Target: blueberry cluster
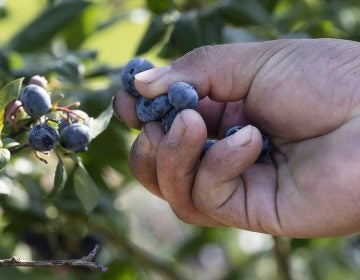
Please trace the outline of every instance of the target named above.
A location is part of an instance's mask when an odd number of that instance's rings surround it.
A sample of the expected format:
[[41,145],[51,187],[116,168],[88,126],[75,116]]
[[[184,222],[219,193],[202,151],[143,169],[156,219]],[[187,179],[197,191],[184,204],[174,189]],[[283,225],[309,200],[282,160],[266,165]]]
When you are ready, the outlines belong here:
[[167,93],[159,96],[154,99],[150,99],[139,95],[134,86],[135,75],[146,70],[148,70],[154,67],[150,62],[142,58],[135,58],[130,60],[124,68],[121,74],[121,79],[125,90],[133,96],[138,98],[136,105],[136,113],[138,118],[144,123],[155,121],[161,121],[165,132],[168,132],[176,116],[181,110],[188,109],[195,109],[197,106],[199,101],[197,92],[193,85],[183,82],[176,82],[171,85]]
[[[262,141],[263,139],[262,148],[260,154],[257,159],[256,162],[263,162],[270,153],[272,148],[269,139],[266,135],[262,134]],[[208,139],[205,144],[202,152],[201,157],[202,158],[205,154],[217,141],[212,139]],[[232,127],[226,131],[225,137],[228,137],[234,134],[238,131],[244,127],[245,126],[238,125],[233,127]]]
[[79,104],[72,104],[62,107],[56,104],[52,104],[49,92],[46,90],[47,82],[45,78],[38,76],[33,76],[28,85],[23,88],[20,94],[19,99],[14,101],[11,106],[7,109],[7,114],[11,122],[14,122],[19,111],[22,107],[27,116],[31,117],[28,138],[28,143],[35,151],[46,152],[52,150],[58,141],[64,149],[74,152],[78,152],[85,151],[90,141],[90,132],[88,124],[90,118],[86,113],[80,110],[73,110],[69,107]]

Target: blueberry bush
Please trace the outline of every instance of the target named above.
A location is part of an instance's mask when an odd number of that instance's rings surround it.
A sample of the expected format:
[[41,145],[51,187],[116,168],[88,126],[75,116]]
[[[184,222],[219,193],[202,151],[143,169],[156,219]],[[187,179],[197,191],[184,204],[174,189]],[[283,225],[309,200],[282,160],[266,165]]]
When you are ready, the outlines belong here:
[[[14,256],[26,259],[72,259],[84,256],[98,243],[101,247],[99,261],[109,267],[109,272],[102,273],[80,269],[53,269],[0,267],[0,279],[55,279],[62,280],[85,279],[203,279],[211,280],[256,279],[358,279],[360,274],[360,238],[356,235],[344,238],[329,238],[316,240],[281,238],[232,229],[210,229],[186,225],[177,219],[165,203],[148,193],[131,178],[127,162],[130,146],[138,132],[124,126],[112,117],[112,97],[122,88],[139,97],[131,81],[136,73],[166,63],[197,47],[210,44],[256,41],[285,38],[307,38],[328,37],[360,40],[360,7],[357,0],[70,0],[6,0],[0,2],[0,252],[0,260]],[[192,85],[180,86],[174,85],[174,91],[152,100],[138,97],[138,116],[145,122],[154,117],[162,122],[167,131],[179,110],[186,108],[196,108],[198,100],[190,98],[186,104],[177,104],[177,92],[186,88],[192,93]],[[203,154],[216,143],[216,139],[208,139]],[[270,148],[264,135],[264,154]],[[235,128],[229,132],[229,137],[240,128]],[[134,65],[128,63],[136,58]]]

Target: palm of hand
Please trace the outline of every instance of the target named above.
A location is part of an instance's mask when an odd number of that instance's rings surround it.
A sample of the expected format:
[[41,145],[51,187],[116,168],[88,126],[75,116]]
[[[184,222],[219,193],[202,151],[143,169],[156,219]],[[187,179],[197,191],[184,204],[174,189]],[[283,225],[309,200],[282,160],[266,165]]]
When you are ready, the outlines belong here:
[[[356,62],[349,60],[345,63],[339,59],[332,64],[330,57],[347,56],[340,50],[329,48],[328,50],[320,49],[318,53],[306,53],[314,48],[294,46],[281,50],[261,68],[252,82],[248,95],[243,101],[226,107],[219,117],[225,126],[234,125],[236,121],[243,121],[243,115],[262,130],[270,135],[274,148],[271,161],[263,164],[255,164],[250,167],[239,177],[232,180],[238,185],[222,203],[221,208],[203,200],[205,190],[195,191],[195,196],[201,197],[199,204],[207,211],[211,211],[212,217],[226,224],[257,231],[300,237],[321,236],[345,234],[359,230],[360,192],[356,186],[360,186],[360,152],[358,147],[360,134],[360,121],[357,117],[359,91],[348,85],[356,69]],[[242,112],[237,120],[225,118],[233,115],[234,111]],[[241,208],[238,216],[231,213],[236,208]],[[200,110],[205,119],[208,112],[202,108]],[[219,126],[220,134],[227,128]],[[218,208],[214,212],[207,208]]]

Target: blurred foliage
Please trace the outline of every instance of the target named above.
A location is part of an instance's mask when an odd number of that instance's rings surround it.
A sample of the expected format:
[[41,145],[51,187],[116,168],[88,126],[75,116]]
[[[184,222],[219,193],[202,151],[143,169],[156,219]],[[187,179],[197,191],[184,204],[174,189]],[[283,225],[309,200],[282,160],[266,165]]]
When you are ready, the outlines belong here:
[[[110,272],[103,274],[79,270],[0,268],[0,279],[225,279],[358,279],[360,274],[360,237],[309,240],[278,238],[231,229],[209,229],[185,225],[177,220],[166,205],[134,184],[127,165],[127,155],[135,134],[115,120],[111,120],[109,127],[90,144],[88,152],[80,155],[88,174],[80,171],[86,185],[99,191],[99,198],[93,211],[88,215],[78,198],[86,195],[74,187],[71,179],[79,171],[72,161],[64,160],[59,166],[57,156],[50,156],[48,166],[37,160],[29,150],[22,150],[0,174],[0,259],[15,255],[36,259],[74,258],[86,254],[95,243],[100,243],[103,249],[99,261],[109,266]],[[17,78],[24,77],[25,85],[31,76],[37,74],[47,76],[54,98],[64,92],[67,101],[81,100],[81,109],[96,117],[110,104],[112,98],[121,87],[119,76],[122,65],[130,57],[123,57],[118,61],[99,62],[99,51],[88,47],[115,27],[127,26],[128,32],[119,45],[114,44],[120,39],[112,37],[99,43],[112,48],[110,58],[114,58],[126,48],[137,44],[137,48],[131,49],[131,54],[173,59],[197,47],[208,44],[254,41],[284,38],[307,38],[328,37],[360,40],[360,5],[358,0],[151,0],[144,1],[116,0],[38,0],[33,7],[19,0],[0,1],[0,37],[3,43],[0,47],[0,87]],[[53,194],[55,171],[60,177],[64,168],[70,178]],[[148,21],[148,26],[141,38],[133,37],[138,30],[129,23]],[[17,13],[16,21],[6,21]]]

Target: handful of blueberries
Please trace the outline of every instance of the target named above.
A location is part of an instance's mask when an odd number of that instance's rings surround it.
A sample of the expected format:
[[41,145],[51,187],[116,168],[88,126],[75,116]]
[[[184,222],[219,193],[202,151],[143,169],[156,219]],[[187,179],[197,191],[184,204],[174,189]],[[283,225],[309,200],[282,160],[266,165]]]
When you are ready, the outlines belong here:
[[[151,69],[155,67],[151,62],[143,58],[134,58],[126,64],[121,74],[121,78],[125,91],[138,99],[136,103],[136,112],[138,119],[144,123],[155,121],[161,121],[165,132],[168,132],[176,116],[181,110],[188,109],[194,109],[198,106],[199,100],[197,92],[194,86],[188,83],[180,81],[172,84],[167,93],[159,96],[154,99],[150,99],[140,95],[137,91],[134,84],[135,75],[141,72]],[[263,143],[261,152],[257,160],[257,162],[263,161],[269,154],[271,150],[271,145],[269,139],[263,134]],[[210,147],[216,143],[216,140],[208,139],[205,144],[200,158],[202,158]],[[227,131],[226,136],[227,137],[235,133],[243,127],[239,125],[231,128]]]
[[161,121],[165,132],[168,132],[176,116],[181,110],[188,109],[195,109],[198,104],[198,94],[193,86],[184,82],[177,82],[171,85],[167,94],[160,95],[153,100],[140,95],[137,91],[134,85],[135,75],[141,72],[154,68],[153,64],[147,60],[142,58],[134,58],[127,63],[122,72],[121,77],[122,82],[126,91],[133,96],[138,98],[136,105],[136,112],[137,116],[142,122]]
[[68,151],[77,152],[85,151],[91,139],[90,134],[90,130],[88,124],[91,119],[84,111],[71,109],[71,107],[80,105],[77,101],[66,106],[58,106],[58,101],[52,104],[49,92],[46,89],[48,81],[43,77],[33,76],[28,85],[23,88],[20,94],[19,99],[12,102],[7,106],[5,116],[14,128],[19,125],[21,118],[29,119],[29,127],[25,129],[29,129],[28,138],[28,143],[35,151],[44,152],[52,150],[55,146],[57,142]]

